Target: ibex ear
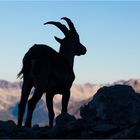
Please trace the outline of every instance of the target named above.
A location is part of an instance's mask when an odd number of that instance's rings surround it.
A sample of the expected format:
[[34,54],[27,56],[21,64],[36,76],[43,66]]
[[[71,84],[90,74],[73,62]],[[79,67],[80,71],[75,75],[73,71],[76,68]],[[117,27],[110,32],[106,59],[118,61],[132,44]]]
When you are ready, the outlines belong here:
[[55,36],[55,38],[54,36],[55,40],[61,44],[62,43],[62,39],[59,38]]

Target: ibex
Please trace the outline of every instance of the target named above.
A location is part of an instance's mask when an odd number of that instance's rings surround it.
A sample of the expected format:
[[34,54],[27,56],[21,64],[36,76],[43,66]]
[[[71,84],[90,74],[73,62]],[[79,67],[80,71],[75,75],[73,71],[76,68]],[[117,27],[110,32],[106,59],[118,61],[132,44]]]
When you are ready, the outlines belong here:
[[80,42],[79,36],[74,26],[74,25],[70,19],[66,17],[64,17],[60,19],[62,19],[66,21],[69,27],[69,29],[64,25],[59,22],[52,21],[44,23],[45,25],[47,24],[51,24],[56,26],[57,27],[64,33],[65,37],[62,39],[55,37],[56,41],[60,42],[60,47],[59,52],[57,52],[53,49],[50,47],[46,45],[38,44],[33,45],[25,55],[23,59],[23,65],[22,69],[18,75],[18,77],[22,75],[23,79],[23,83],[22,88],[21,97],[18,109],[18,126],[20,127],[22,126],[23,116],[25,111],[25,107],[32,87],[36,88],[32,97],[28,102],[28,106],[27,115],[25,123],[26,128],[27,127],[31,127],[32,115],[36,105],[44,93],[46,93],[46,103],[48,108],[49,120],[49,126],[52,127],[53,125],[54,116],[55,116],[53,108],[53,98],[55,94],[61,94],[62,96],[62,111],[60,112],[67,112],[67,108],[70,96],[70,89],[75,78],[75,76],[73,70],[74,58],[77,54],[77,56],[83,55],[86,53],[86,49]]

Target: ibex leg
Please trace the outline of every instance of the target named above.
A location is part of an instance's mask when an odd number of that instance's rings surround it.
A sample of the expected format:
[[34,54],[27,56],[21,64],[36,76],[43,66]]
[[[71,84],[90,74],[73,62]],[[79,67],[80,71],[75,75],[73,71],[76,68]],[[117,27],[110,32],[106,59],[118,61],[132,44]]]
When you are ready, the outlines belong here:
[[67,109],[70,96],[70,91],[65,92],[62,96],[62,109],[61,113],[65,113],[63,112],[67,113]]
[[52,93],[47,93],[46,96],[46,103],[48,108],[49,122],[49,126],[52,127],[53,127],[53,122],[55,114],[54,115],[53,104],[53,95],[50,94]]
[[39,90],[35,89],[35,91],[32,97],[28,102],[28,107],[27,116],[25,124],[26,127],[31,127],[32,115],[38,101],[39,101],[43,94],[43,92]]
[[32,87],[32,83],[28,81],[24,80],[23,82],[21,96],[20,101],[18,107],[18,126],[21,127],[22,125],[23,116],[24,114],[26,105],[28,98],[29,95]]

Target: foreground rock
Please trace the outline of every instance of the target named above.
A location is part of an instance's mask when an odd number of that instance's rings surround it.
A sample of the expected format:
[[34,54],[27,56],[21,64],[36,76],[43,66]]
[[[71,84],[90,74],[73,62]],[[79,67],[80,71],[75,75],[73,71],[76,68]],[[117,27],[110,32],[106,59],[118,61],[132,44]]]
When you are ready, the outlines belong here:
[[37,125],[32,128],[17,128],[15,123],[12,121],[0,121],[0,138],[24,138],[22,139],[31,138],[62,138],[71,139],[75,138],[79,138],[83,139],[88,138],[94,139],[93,138],[111,139],[116,138],[121,139],[125,138],[133,139],[135,138],[140,139],[140,94],[136,93],[130,86],[116,85],[117,86],[105,87],[101,88],[94,96],[92,100],[86,105],[82,107],[80,112],[81,114],[81,119],[77,119],[73,116],[66,113],[59,115],[56,119],[56,123],[53,128],[45,127],[38,127]]
[[137,138],[136,134],[137,128],[140,124],[140,94],[136,93],[135,92],[130,86],[120,85],[115,85],[117,86],[105,87],[104,87],[98,90],[98,91],[94,96],[93,100],[90,102],[85,106],[81,108],[81,115],[83,119],[87,121],[87,124],[90,124],[91,129],[97,134],[98,133],[100,138]]

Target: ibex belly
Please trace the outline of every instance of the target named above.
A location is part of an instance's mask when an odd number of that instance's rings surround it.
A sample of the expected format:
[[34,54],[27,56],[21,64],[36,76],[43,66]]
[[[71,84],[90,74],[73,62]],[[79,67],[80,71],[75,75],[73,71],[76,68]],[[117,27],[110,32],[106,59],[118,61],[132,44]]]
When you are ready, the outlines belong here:
[[33,73],[33,77],[34,85],[35,87],[43,90],[43,92],[53,92],[61,94],[61,92],[65,90],[66,89],[70,89],[70,88],[75,77],[73,71],[68,69],[64,67],[58,67],[58,65],[52,65],[46,62],[45,65],[41,60],[37,60],[34,64],[32,68]]

